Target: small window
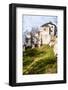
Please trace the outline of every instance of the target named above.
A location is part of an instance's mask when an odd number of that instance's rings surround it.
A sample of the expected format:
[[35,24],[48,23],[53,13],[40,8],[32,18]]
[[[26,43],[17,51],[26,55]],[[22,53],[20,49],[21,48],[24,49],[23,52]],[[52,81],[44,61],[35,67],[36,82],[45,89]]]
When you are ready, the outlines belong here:
[[50,27],[53,28],[53,26]]
[[46,28],[43,29],[46,31]]

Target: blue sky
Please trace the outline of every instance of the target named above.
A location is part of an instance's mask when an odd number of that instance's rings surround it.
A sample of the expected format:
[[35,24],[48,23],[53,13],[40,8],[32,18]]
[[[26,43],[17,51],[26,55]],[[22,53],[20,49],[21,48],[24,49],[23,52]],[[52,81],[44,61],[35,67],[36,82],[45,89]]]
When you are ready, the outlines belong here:
[[36,15],[23,15],[22,18],[22,24],[23,28],[22,26],[23,30],[23,32],[26,31],[31,31],[32,27],[40,27],[42,25],[51,21],[52,22],[56,25],[57,25],[57,16],[48,16],[44,15],[46,16],[40,15],[42,16]]

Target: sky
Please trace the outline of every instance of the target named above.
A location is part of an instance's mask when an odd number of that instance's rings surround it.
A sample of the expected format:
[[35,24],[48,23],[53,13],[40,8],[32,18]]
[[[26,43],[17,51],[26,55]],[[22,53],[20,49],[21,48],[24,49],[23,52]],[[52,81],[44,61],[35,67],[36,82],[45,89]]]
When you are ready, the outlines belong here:
[[23,32],[27,32],[31,31],[32,27],[39,27],[44,24],[50,22],[55,23],[53,24],[57,25],[57,16],[48,16],[44,15],[46,16],[40,15],[42,16],[36,15],[23,15],[22,18],[22,26]]

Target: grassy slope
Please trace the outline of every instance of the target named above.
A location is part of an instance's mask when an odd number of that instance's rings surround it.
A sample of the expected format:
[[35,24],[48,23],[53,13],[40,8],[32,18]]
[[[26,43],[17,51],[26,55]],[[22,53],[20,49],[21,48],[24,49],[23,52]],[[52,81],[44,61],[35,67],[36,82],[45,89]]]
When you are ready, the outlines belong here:
[[52,73],[56,73],[57,71],[57,61],[56,56],[55,56],[52,48],[47,45],[43,45],[45,46],[41,46],[40,48],[36,48],[32,49],[30,48],[26,49],[25,53],[24,51],[23,62],[23,73],[24,75],[31,74],[39,74]]

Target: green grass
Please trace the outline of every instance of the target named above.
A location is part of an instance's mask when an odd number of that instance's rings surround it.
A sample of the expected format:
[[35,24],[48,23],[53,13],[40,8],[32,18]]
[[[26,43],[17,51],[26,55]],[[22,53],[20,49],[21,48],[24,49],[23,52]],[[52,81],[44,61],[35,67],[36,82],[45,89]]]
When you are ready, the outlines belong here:
[[29,48],[27,48],[23,54],[23,70],[22,70],[24,75],[35,74],[44,74],[53,73],[57,73],[57,59],[55,55],[54,56],[53,48],[48,45],[44,45],[39,48],[37,48],[37,47],[33,49]]

